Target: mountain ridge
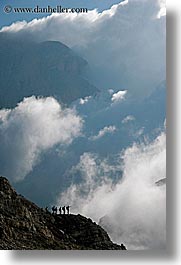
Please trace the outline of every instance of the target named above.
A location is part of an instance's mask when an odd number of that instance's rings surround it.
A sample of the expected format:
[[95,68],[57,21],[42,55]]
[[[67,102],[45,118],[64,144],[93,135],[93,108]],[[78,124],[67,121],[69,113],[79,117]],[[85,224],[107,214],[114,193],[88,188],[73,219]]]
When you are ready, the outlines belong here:
[[125,250],[126,248],[123,244],[119,245],[113,243],[105,230],[90,219],[79,214],[77,215],[71,214],[57,215],[53,215],[29,201],[21,195],[18,195],[12,187],[7,179],[3,177],[0,177],[0,249],[38,249],[82,250]]

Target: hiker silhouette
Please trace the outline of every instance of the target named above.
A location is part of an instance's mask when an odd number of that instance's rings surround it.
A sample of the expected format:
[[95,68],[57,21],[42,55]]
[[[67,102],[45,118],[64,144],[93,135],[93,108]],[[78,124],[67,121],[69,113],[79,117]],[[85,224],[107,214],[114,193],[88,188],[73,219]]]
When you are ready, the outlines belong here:
[[64,205],[62,208],[63,214],[65,214],[66,207]]
[[55,210],[55,206],[53,206],[52,209],[52,214],[54,214]]
[[72,207],[68,205],[66,208],[67,212],[67,214],[70,214],[70,207]]
[[57,207],[53,206],[52,209],[52,214],[57,214]]
[[59,210],[60,216],[62,213],[62,207],[60,205]]

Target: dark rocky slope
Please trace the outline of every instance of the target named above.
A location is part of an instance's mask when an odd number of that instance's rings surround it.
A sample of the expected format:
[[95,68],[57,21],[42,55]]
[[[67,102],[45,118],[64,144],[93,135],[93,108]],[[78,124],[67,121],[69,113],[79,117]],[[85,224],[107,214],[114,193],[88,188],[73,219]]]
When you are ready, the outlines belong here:
[[126,248],[122,245],[120,246],[116,244],[112,243],[107,233],[98,225],[91,220],[79,215],[53,215],[50,213],[45,211],[26,199],[22,196],[17,194],[15,190],[11,186],[6,178],[0,176],[0,249],[65,249],[84,250],[88,249],[93,250],[121,250]]

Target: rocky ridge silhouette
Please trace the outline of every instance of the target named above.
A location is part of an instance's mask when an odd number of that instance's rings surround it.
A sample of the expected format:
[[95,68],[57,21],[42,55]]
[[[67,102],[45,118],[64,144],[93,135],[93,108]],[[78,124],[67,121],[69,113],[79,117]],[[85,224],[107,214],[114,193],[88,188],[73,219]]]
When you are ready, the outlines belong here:
[[0,249],[49,249],[56,250],[54,249],[67,250],[124,250],[125,248],[124,244],[118,245],[113,243],[105,230],[90,219],[80,215],[76,215],[72,214],[68,215],[53,215],[49,212],[47,212],[17,193],[11,186],[8,180],[4,177],[0,177]]

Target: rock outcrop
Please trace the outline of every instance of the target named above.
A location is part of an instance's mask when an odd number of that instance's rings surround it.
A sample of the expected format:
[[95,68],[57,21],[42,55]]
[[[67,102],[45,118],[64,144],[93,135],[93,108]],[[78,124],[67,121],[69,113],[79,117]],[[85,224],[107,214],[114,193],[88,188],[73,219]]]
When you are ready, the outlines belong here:
[[0,177],[0,249],[46,249],[87,250],[121,250],[125,249],[124,245],[119,246],[111,241],[105,230],[91,220],[78,214],[79,215],[53,215],[29,201],[22,196],[17,194],[15,190],[11,186],[8,180],[4,177]]

